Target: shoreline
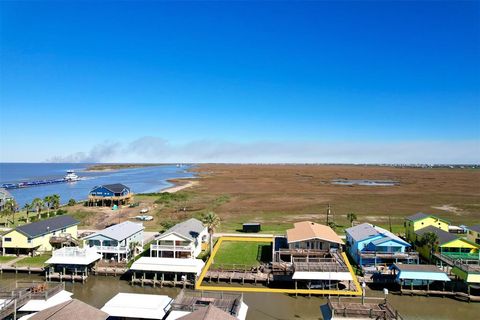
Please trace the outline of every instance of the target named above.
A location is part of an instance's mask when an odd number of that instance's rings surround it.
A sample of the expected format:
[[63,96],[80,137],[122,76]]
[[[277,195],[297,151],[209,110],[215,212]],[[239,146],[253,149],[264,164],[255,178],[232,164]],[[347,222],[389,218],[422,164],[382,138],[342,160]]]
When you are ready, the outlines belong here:
[[159,192],[164,193],[174,193],[185,189],[190,188],[199,184],[199,180],[189,180],[193,178],[188,178],[184,179],[175,179],[167,180],[167,182],[175,184],[173,186],[169,187],[159,190]]

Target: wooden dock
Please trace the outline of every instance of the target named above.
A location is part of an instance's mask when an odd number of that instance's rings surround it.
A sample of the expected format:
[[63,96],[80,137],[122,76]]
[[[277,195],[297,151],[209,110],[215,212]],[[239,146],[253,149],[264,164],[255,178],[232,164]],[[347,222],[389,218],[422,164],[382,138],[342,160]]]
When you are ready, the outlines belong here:
[[89,276],[82,274],[64,274],[57,272],[53,273],[48,273],[46,276],[47,281],[61,281],[59,282],[70,281],[74,283],[77,282],[85,283],[88,277]]
[[170,287],[176,287],[178,286],[184,288],[194,288],[196,284],[192,281],[186,280],[179,280],[181,281],[173,280],[162,280],[142,278],[134,278],[129,282],[133,285],[139,285],[143,286],[147,285],[155,287],[159,287],[161,288],[165,286]]
[[451,291],[433,290],[405,289],[401,289],[400,294],[405,295],[429,296],[451,297],[460,300],[470,302],[480,302],[480,296],[470,295],[468,293],[462,292]]
[[42,267],[35,267],[25,266],[21,267],[13,266],[0,266],[0,274],[2,274],[4,272],[26,273],[30,274],[33,273],[41,273],[45,272],[45,269]]
[[323,315],[325,319],[340,319],[344,318],[351,319],[373,319],[396,320],[404,320],[395,309],[388,303],[386,299],[378,298],[350,298],[340,297],[338,298],[328,298],[325,311],[329,312]]
[[98,267],[98,266],[92,269],[92,273],[95,275],[112,276],[120,276],[127,272],[129,270],[125,267]]
[[218,282],[223,281],[232,283],[233,282],[241,282],[243,285],[246,281],[253,283],[269,283],[271,279],[271,275],[267,273],[251,271],[239,271],[231,270],[233,271],[221,270],[208,270],[204,278],[210,282],[214,281]]

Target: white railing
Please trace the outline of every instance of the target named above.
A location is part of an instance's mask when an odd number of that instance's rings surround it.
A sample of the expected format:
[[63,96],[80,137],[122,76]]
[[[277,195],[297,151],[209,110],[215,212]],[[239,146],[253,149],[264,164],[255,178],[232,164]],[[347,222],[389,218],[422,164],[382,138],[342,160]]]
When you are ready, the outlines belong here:
[[128,252],[128,248],[125,246],[93,246],[97,252],[116,253],[124,253]]
[[83,249],[76,247],[63,247],[63,248],[53,251],[53,256],[75,257],[83,257],[87,256],[87,248]]
[[151,245],[151,250],[158,251],[193,251],[194,249],[195,248],[191,245],[187,246],[183,246],[165,245]]

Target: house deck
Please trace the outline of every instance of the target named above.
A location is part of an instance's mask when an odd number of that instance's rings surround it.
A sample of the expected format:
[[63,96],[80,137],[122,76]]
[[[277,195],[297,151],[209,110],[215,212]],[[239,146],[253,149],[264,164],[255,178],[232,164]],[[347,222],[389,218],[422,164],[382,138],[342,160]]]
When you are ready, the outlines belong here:
[[172,303],[171,306],[172,310],[181,311],[187,311],[192,312],[206,306],[210,305],[210,304],[234,316],[238,316],[242,302],[242,297],[240,294],[236,294],[219,292],[198,291],[182,290]]
[[398,313],[385,299],[377,298],[364,298],[363,302],[358,298],[339,298],[337,299],[329,299],[327,305],[331,315],[330,319],[346,318],[365,319],[372,319],[399,320],[403,319]]

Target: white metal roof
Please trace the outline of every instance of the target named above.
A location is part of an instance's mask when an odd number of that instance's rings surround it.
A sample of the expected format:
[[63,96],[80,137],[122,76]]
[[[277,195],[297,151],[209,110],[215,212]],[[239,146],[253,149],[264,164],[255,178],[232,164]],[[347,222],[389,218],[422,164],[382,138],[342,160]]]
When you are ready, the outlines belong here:
[[348,272],[302,272],[298,271],[293,274],[292,279],[297,280],[331,280],[340,281],[349,280],[353,280],[351,274]]
[[70,300],[72,300],[71,295],[72,297],[73,293],[63,290],[46,300],[41,299],[37,300],[31,300],[19,309],[19,311],[30,312],[37,312]]
[[111,316],[118,317],[132,318],[149,319],[163,319],[173,299],[165,295],[142,294],[124,293],[119,293],[108,301],[101,310],[107,313]]
[[52,257],[46,261],[46,264],[58,264],[81,265],[88,265],[102,258],[101,254],[97,253],[95,249],[88,247],[84,248],[74,247],[64,247],[54,251]]
[[119,241],[121,241],[127,238],[140,231],[144,230],[144,227],[142,223],[136,223],[129,221],[124,222],[120,223],[107,228],[97,232],[84,238],[85,239],[90,239],[96,236],[102,236]]
[[178,258],[168,258],[146,257],[142,257],[133,263],[130,269],[135,271],[151,271],[164,272],[187,273],[193,273],[199,276],[205,264],[202,259]]

